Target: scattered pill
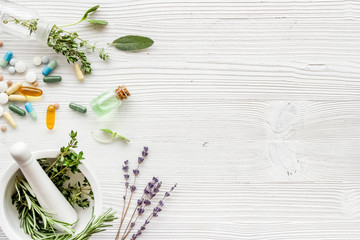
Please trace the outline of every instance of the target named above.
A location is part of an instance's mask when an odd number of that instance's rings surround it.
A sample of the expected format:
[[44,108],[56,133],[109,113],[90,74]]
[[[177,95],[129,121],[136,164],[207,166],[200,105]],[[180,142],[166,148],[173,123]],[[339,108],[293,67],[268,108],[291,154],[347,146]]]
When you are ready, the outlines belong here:
[[0,106],[0,118],[2,116],[4,112],[4,108]]
[[74,110],[81,113],[85,113],[87,112],[87,108],[83,106],[73,102],[69,104],[69,107]]
[[12,85],[13,84],[11,80],[8,80],[7,83],[8,87],[11,87]]
[[8,68],[8,70],[10,74],[14,74],[16,72],[15,67],[11,66]]
[[22,109],[18,106],[14,104],[9,104],[8,108],[15,113],[21,116],[25,116],[26,114],[25,110]]
[[17,94],[13,94],[8,96],[8,100],[11,101],[23,102],[28,100],[26,96]]
[[16,128],[17,126],[16,122],[9,112],[5,111],[3,115],[3,116],[7,122],[8,122],[11,127]]
[[49,105],[49,106],[47,110],[46,121],[46,125],[49,130],[53,129],[55,124],[55,106],[53,105]]
[[3,41],[0,41],[0,47],[4,46],[3,45]]
[[42,56],[41,61],[43,64],[48,64],[49,62],[49,58],[46,56]]
[[76,76],[80,82],[83,82],[84,80],[84,75],[81,69],[79,64],[77,63],[76,62],[73,66],[75,71]]
[[26,71],[27,67],[25,63],[20,61],[15,64],[15,68],[16,72],[20,73],[24,73]]
[[7,90],[8,86],[6,82],[0,82],[0,92],[5,92]]
[[59,103],[55,103],[54,105],[55,109],[59,109],[60,106]]
[[37,56],[33,58],[33,64],[37,66],[41,65],[42,61],[43,60],[39,57]]
[[8,101],[8,95],[5,93],[0,93],[0,104],[6,104]]
[[6,53],[0,63],[0,67],[5,68],[7,66],[13,55],[14,54],[10,51],[6,52]]
[[19,80],[18,82],[17,82],[7,89],[6,93],[9,95],[17,91],[22,84]]
[[18,90],[20,94],[27,96],[38,97],[42,95],[43,93],[43,91],[41,89],[32,87],[25,87],[21,86]]
[[38,81],[34,81],[36,82],[33,82],[33,86],[36,87],[38,87],[39,83],[38,85]]
[[26,75],[26,80],[27,82],[32,83],[36,81],[37,79],[36,73],[33,71],[29,71]]
[[6,126],[1,126],[1,131],[4,132],[7,130]]
[[17,61],[15,58],[12,58],[9,62],[9,63],[11,66],[15,66],[15,65]]
[[37,119],[37,115],[36,112],[31,104],[32,103],[27,102],[26,104],[25,102],[25,108],[26,110],[29,114],[32,119],[35,120]]
[[2,75],[0,75],[0,81],[2,81],[4,79]]
[[46,76],[57,66],[57,62],[55,60],[51,60],[47,66],[43,69],[42,73],[45,77]]
[[61,81],[62,79],[62,77],[60,76],[45,76],[43,79],[44,82],[49,83],[56,83]]

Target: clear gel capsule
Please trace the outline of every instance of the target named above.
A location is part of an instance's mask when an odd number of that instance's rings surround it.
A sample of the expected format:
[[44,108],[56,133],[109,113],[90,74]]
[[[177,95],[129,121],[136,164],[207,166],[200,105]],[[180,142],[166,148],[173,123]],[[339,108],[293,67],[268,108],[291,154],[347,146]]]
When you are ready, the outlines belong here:
[[36,120],[37,118],[37,114],[33,107],[31,103],[27,102],[26,104],[25,102],[25,108],[26,110],[29,114],[32,119]]
[[42,95],[43,93],[43,91],[41,89],[32,87],[26,87],[21,86],[18,90],[20,94],[24,95],[25,96],[29,96],[38,97]]
[[10,60],[11,60],[13,55],[12,51],[8,51],[8,53],[7,51],[0,63],[0,67],[5,68],[8,64]]
[[18,106],[14,104],[9,104],[8,108],[15,113],[21,116],[25,116],[26,114],[25,110],[22,109]]
[[74,110],[81,113],[85,113],[87,112],[87,108],[83,106],[76,103],[73,103],[73,102],[69,104],[69,107]]
[[42,73],[45,77],[46,76],[57,66],[57,62],[55,60],[51,60],[47,66],[43,69]]
[[55,106],[53,105],[49,105],[49,106],[47,110],[46,121],[46,125],[49,130],[53,129],[55,124]]

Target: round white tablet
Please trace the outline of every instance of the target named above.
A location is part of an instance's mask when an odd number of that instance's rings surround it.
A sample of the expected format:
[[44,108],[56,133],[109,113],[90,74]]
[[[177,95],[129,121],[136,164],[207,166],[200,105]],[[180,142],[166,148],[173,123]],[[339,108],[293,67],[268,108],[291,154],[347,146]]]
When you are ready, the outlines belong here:
[[7,90],[8,86],[6,82],[2,81],[1,83],[0,81],[0,92],[5,92]]
[[12,58],[9,63],[11,66],[15,66],[15,65],[17,61],[15,58]]
[[26,81],[30,83],[34,83],[37,79],[36,73],[33,71],[29,71],[26,75]]
[[8,68],[8,70],[10,74],[14,74],[16,71],[15,72],[15,67],[11,66]]
[[49,62],[49,58],[47,56],[43,56],[41,59],[41,62],[44,64],[48,64]]
[[3,107],[1,105],[0,107],[0,117],[3,115],[4,111]]
[[23,62],[18,62],[15,64],[15,68],[16,72],[21,73],[25,72],[27,67],[26,68],[26,64]]
[[41,58],[37,56],[33,58],[33,64],[37,66],[41,65],[42,60],[41,59]]
[[0,93],[0,104],[6,104],[8,101],[8,95],[5,93]]

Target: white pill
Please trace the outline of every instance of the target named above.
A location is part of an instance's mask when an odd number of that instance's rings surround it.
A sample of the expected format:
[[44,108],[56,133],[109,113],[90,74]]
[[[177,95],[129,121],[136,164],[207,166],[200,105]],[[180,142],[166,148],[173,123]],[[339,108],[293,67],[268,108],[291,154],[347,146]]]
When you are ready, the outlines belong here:
[[1,105],[0,107],[0,117],[3,115],[4,111],[3,107]]
[[34,83],[37,79],[36,73],[32,71],[29,71],[26,75],[26,81],[30,83]]
[[41,65],[42,59],[39,57],[37,56],[33,58],[33,64],[37,66]]
[[0,92],[5,92],[7,90],[8,86],[6,82],[2,81],[1,83],[0,81]]
[[15,67],[11,66],[8,68],[8,70],[10,74],[14,74],[16,72]]
[[15,66],[15,65],[17,61],[16,59],[12,58],[9,63],[11,66]]
[[8,101],[8,95],[5,93],[0,93],[0,104],[6,104]]
[[48,64],[49,62],[49,58],[47,56],[43,56],[41,59],[41,62],[44,64]]
[[16,72],[21,73],[25,72],[27,68],[25,63],[23,62],[18,62],[15,64],[15,68]]

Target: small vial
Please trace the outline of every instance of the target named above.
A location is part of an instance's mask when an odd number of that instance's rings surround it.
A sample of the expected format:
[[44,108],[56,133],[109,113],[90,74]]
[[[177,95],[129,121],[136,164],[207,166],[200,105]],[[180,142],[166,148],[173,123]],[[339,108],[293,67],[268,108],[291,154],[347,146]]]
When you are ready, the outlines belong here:
[[13,94],[8,96],[8,100],[11,101],[24,102],[28,100],[26,96],[17,94]]
[[46,121],[46,125],[49,130],[53,129],[55,124],[55,106],[53,105],[49,105],[49,106],[47,110]]
[[95,113],[100,117],[105,115],[114,110],[120,106],[122,102],[121,101],[128,98],[126,97],[130,96],[130,94],[126,87],[124,85],[120,86],[114,90],[110,90],[101,94],[90,102],[90,104]]
[[18,106],[14,104],[9,104],[8,108],[15,113],[21,116],[25,116],[26,114],[25,110],[22,109]]
[[8,51],[8,53],[7,51],[0,63],[0,67],[5,68],[8,64],[11,59],[12,59],[13,55],[12,51]]
[[19,81],[17,82],[7,89],[6,93],[9,95],[17,91],[22,85],[23,84]]
[[55,60],[51,60],[47,66],[43,69],[42,73],[45,77],[46,76],[57,66],[57,62]]
[[29,96],[38,97],[42,95],[43,93],[43,91],[41,89],[32,87],[21,87],[23,86],[19,87],[18,92],[23,95],[25,96]]
[[32,119],[35,120],[37,119],[37,114],[33,107],[31,103],[27,102],[26,104],[25,102],[25,108],[26,110],[29,114]]
[[74,110],[81,113],[85,113],[87,112],[87,108],[79,104],[73,102],[69,104],[69,107]]
[[5,111],[3,115],[4,118],[9,124],[12,128],[16,128],[17,127],[17,123],[16,122],[9,112]]
[[62,79],[62,77],[60,76],[45,76],[43,79],[44,82],[47,83],[56,83],[61,81]]
[[76,76],[80,82],[83,82],[84,80],[84,75],[80,67],[79,63],[75,63],[73,66],[75,71]]

